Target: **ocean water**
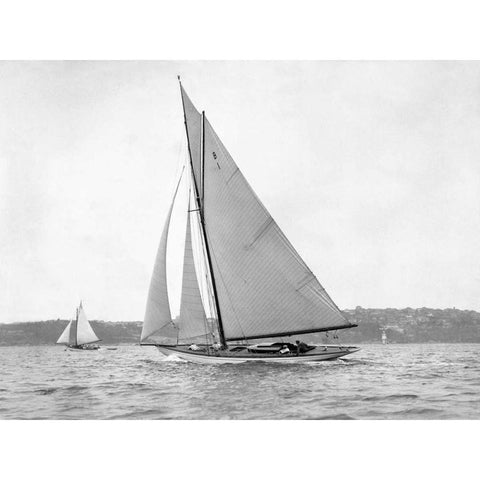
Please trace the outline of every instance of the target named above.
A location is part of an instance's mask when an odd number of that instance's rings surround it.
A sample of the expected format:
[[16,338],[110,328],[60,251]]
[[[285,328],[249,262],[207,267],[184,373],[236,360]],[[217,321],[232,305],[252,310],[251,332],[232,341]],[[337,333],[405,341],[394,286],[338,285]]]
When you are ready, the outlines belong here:
[[117,350],[102,350],[90,352],[71,352],[59,346],[37,347],[0,347],[0,418],[5,419],[480,419],[480,344],[412,344],[408,345],[361,345],[362,350],[343,359],[315,364],[283,365],[263,363],[214,366],[197,365],[161,356],[154,347],[119,346]]

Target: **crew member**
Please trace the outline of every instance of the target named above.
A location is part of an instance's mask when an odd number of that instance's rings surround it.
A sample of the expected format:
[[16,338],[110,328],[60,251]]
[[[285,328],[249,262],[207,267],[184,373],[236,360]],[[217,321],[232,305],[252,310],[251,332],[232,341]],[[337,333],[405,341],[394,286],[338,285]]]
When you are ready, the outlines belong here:
[[297,355],[306,353],[308,351],[308,347],[305,343],[298,340],[296,340],[297,351],[296,353]]

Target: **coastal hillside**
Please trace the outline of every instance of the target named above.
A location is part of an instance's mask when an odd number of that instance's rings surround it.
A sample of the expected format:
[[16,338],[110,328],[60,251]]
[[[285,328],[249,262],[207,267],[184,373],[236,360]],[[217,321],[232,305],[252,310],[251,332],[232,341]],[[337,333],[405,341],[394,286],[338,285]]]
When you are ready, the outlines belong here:
[[459,310],[455,308],[446,309],[414,308],[395,309],[391,308],[383,309],[365,309],[360,306],[353,310],[345,310],[344,314],[354,323],[358,324],[357,328],[340,331],[339,335],[342,341],[355,343],[380,342],[384,330],[388,343],[480,343],[480,313],[472,310]]
[[[42,345],[55,344],[60,335],[68,323],[68,320],[51,320],[35,322],[28,322],[5,324],[0,324],[0,346],[29,345]],[[94,320],[89,322],[98,336],[102,340],[102,344],[134,344],[139,342],[140,334],[142,326],[142,322],[109,322]]]
[[[339,340],[343,343],[372,343],[381,342],[382,332],[385,332],[388,343],[480,343],[480,313],[472,310],[418,308],[392,309],[366,309],[359,307],[353,310],[345,310],[344,313],[351,322],[358,324],[357,328],[338,331]],[[35,322],[0,324],[0,346],[25,345],[50,345],[54,344],[69,321],[59,319]],[[142,322],[109,322],[94,320],[91,323],[95,331],[105,344],[135,344],[139,342]],[[303,336],[305,340],[316,343],[335,343],[334,332],[329,332],[328,336],[324,333]]]

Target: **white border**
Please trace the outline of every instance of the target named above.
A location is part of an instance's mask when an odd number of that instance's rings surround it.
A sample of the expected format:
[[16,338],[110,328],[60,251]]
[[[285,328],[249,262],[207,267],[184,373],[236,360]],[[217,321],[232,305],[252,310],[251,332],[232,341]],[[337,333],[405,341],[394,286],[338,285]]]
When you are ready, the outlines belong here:
[[0,443],[2,455],[2,479],[60,479],[79,480],[104,478],[113,479],[165,478],[178,479],[201,479],[224,478],[231,480],[289,478],[358,478],[400,480],[408,478],[474,478],[478,469],[476,456],[477,444],[473,441],[479,422],[447,421],[277,421],[155,421],[95,421],[14,421],[3,422]]
[[300,59],[476,59],[479,53],[478,2],[467,0],[404,0],[397,2],[386,0],[287,1],[283,0],[245,0],[236,3],[223,0],[182,1],[122,0],[85,0],[81,2],[62,0],[19,0],[2,3],[0,19],[0,59],[225,59],[282,59],[287,60]]
[[[0,57],[6,59],[349,59],[479,59],[478,9],[473,1],[360,1],[311,2],[299,0],[295,2],[250,0],[239,2],[217,1],[137,2],[87,0],[76,2],[46,0],[39,2],[18,0],[2,6],[0,18]],[[478,422],[436,421],[282,422],[20,422],[2,421],[0,434],[1,478],[69,479],[210,478],[221,476],[232,479],[289,477],[380,478],[470,478],[477,474],[476,451]],[[74,452],[82,452],[80,469]]]

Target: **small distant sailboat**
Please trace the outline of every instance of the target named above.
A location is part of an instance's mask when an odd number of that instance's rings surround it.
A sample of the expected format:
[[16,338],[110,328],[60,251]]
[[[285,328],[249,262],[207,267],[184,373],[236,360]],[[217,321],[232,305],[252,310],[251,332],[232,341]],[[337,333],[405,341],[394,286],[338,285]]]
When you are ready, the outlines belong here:
[[[342,313],[283,233],[255,193],[224,146],[204,114],[198,112],[180,83],[189,158],[187,170],[190,185],[184,253],[183,277],[179,318],[171,319],[166,273],[167,242],[172,211],[178,190],[178,184],[168,212],[153,271],[140,341],[142,345],[155,345],[161,353],[197,363],[215,364],[266,361],[280,363],[294,363],[330,360],[356,352],[358,347],[335,345],[309,345],[297,339],[295,343],[289,337],[318,332],[326,332],[355,327]],[[195,257],[191,239],[198,239]],[[210,311],[213,321],[207,318],[206,309]],[[264,343],[253,343],[248,341],[262,339]],[[199,279],[203,287],[203,299]]]
[[69,349],[78,350],[98,350],[100,347],[95,343],[101,341],[95,333],[87,318],[83,308],[82,301],[76,311],[75,319],[71,320],[59,338],[56,343],[66,345]]

